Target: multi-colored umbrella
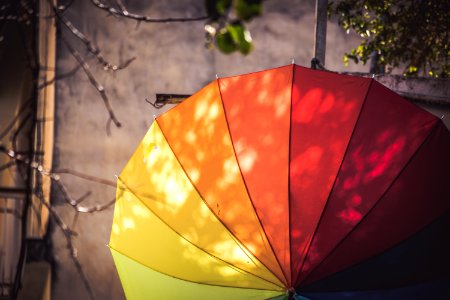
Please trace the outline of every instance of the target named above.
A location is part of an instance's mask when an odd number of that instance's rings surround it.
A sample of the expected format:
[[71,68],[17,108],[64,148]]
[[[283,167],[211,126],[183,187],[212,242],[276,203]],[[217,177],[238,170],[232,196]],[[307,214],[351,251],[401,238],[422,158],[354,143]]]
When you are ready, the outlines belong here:
[[126,296],[130,299],[276,299],[305,297],[331,299],[354,297],[365,299],[374,295],[397,299],[403,295],[449,295],[449,218],[447,212],[450,207],[450,133],[439,119],[405,100],[373,79],[313,70],[294,65],[215,80],[182,103],[157,118],[119,177],[110,246]]

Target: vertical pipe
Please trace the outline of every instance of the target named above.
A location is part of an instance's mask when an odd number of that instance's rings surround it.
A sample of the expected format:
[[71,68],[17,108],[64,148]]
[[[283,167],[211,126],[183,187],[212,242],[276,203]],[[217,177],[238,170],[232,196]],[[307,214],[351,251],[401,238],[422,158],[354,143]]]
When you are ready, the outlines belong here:
[[314,57],[319,59],[320,64],[325,65],[326,40],[327,22],[327,12],[328,0],[316,0],[316,6],[315,15],[316,19],[315,30],[315,34]]

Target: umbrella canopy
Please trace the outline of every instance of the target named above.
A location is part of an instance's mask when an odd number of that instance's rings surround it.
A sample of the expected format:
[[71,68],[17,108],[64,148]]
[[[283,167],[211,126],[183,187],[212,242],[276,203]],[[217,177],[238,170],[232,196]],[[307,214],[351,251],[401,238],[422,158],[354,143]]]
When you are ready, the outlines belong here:
[[289,65],[274,69],[215,80],[179,105],[157,118],[119,177],[110,246],[126,296],[131,299],[276,299],[305,297],[331,299],[355,297],[366,298],[375,293],[387,298],[428,289],[450,294],[447,286],[450,265],[447,252],[450,248],[448,240],[450,196],[450,133],[439,119],[405,100],[373,79],[356,77]]

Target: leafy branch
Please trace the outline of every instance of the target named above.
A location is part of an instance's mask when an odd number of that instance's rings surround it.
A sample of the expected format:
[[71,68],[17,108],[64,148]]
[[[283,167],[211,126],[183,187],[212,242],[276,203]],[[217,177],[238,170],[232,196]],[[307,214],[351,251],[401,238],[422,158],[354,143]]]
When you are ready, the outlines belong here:
[[449,42],[450,14],[450,2],[443,0],[430,1],[426,0],[409,1],[405,0],[398,1],[390,0],[377,1],[363,0],[342,0],[344,1],[331,2],[329,8],[329,15],[335,15],[339,23],[348,33],[353,29],[362,39],[360,45],[344,55],[344,61],[347,65],[350,60],[356,63],[361,61],[364,65],[370,58],[375,59],[378,65],[389,71],[397,67],[404,67],[404,75],[411,76],[421,75],[435,77],[450,77],[450,46]]

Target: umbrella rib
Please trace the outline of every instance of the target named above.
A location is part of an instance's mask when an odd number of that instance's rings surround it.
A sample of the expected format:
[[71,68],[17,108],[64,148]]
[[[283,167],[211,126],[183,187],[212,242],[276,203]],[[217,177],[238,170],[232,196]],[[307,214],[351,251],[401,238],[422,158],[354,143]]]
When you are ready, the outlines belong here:
[[[289,256],[290,280],[293,281],[293,265],[292,254],[293,252],[291,238],[292,227],[291,220],[292,220],[291,213],[292,213],[291,206],[291,192],[290,194],[291,186],[291,157],[292,125],[292,108],[293,110],[292,100],[294,87],[295,73],[295,65],[293,62],[292,67],[293,65],[292,76],[290,101],[289,126],[289,138],[288,153],[288,182],[288,223],[289,229],[288,227],[289,233],[288,231],[289,237],[288,241],[289,243]],[[292,281],[291,284],[292,286]]]
[[343,156],[337,172],[333,182],[333,184],[328,195],[313,234],[310,239],[306,247],[307,247],[299,272],[299,275],[297,279],[295,284],[297,284],[301,278],[301,274],[306,260],[308,256],[312,243],[316,235],[325,214],[326,209],[329,205],[329,201],[333,192],[338,178],[341,172],[343,164],[346,158],[350,145],[359,123],[361,115],[365,107],[367,100],[368,95],[374,81],[374,79],[370,79],[370,83],[368,87],[356,121],[349,139]]
[[[208,205],[200,192],[194,184],[176,155],[171,146],[163,130],[160,131],[172,153],[173,153],[176,160],[191,184],[200,197],[200,199],[204,202],[206,206],[219,222],[226,228],[228,232],[235,240],[239,241],[238,245],[242,250],[241,246],[245,248],[246,252],[244,251],[246,257],[254,263],[254,259],[253,259],[245,252],[252,253],[244,244],[240,242],[238,238],[234,235],[230,229],[214,212]],[[230,263],[225,261],[220,258],[213,255],[207,252],[203,249],[194,244],[189,241],[165,222],[165,221],[155,214],[159,219],[180,236],[191,244],[200,249],[209,255],[235,268],[244,272],[252,275],[265,281],[284,288],[280,284],[259,276],[249,271],[244,270],[236,266],[234,266]],[[154,213],[141,199],[138,195],[127,186],[120,177],[119,178],[124,184],[127,189],[131,192],[153,213]],[[271,271],[268,267],[255,256],[255,259],[268,270]],[[159,128],[161,128],[158,121],[156,117],[155,121]],[[277,277],[282,283],[283,281]]]
[[[242,171],[236,152],[231,134],[229,125],[227,115],[223,101],[222,92],[220,88],[219,79],[216,79],[217,86],[220,94],[221,103],[225,118],[228,131],[229,138],[230,138],[234,156],[236,160],[241,177],[250,202],[252,206],[254,215],[255,215],[267,241],[270,247],[270,250],[274,257],[285,279],[283,280],[277,276],[278,279],[283,282],[289,282],[284,270],[279,259],[275,253],[273,246],[269,239],[260,219],[258,215],[250,194],[248,188],[247,183],[242,173]],[[264,238],[261,232],[259,232],[260,237],[264,240]]]
[[131,192],[147,209],[170,229],[184,240],[193,246],[205,253],[211,257],[224,263],[230,267],[231,268],[243,274],[249,274],[258,278],[265,281],[275,285],[281,287],[280,285],[269,280],[261,277],[248,271],[242,269],[208,252],[204,249],[195,244],[186,238],[180,233],[171,226],[164,220],[159,216],[143,201],[141,199],[125,182],[120,176],[118,178],[127,190]]
[[[161,129],[161,132],[165,139],[169,147],[174,154],[175,157],[180,166],[183,170],[189,180],[189,181],[207,207],[213,214],[216,218],[240,243],[249,253],[254,254],[249,250],[245,244],[241,242],[233,232],[217,215],[211,208],[206,201],[200,192],[194,184],[176,155],[167,139],[167,138],[163,131]],[[258,263],[259,261],[267,270],[271,271],[266,264],[259,259],[255,256],[255,259],[258,259]],[[276,274],[272,272],[272,273],[280,282],[284,283],[285,281],[281,278],[279,278]],[[158,118],[155,119],[155,120],[159,127],[160,127],[158,122]],[[257,218],[259,222],[260,222],[259,218]],[[275,285],[279,286],[279,283]],[[251,203],[253,207],[253,203],[251,202]],[[247,256],[250,260],[251,258]],[[276,255],[273,256],[276,258]],[[220,93],[220,89],[219,87],[219,91]],[[234,148],[233,146],[233,150],[234,152]],[[277,259],[278,265],[279,263]],[[245,185],[245,180],[244,183]],[[248,194],[248,189],[247,192]],[[270,246],[270,241],[269,244]]]
[[[403,167],[399,172],[394,179],[379,198],[374,204],[361,219],[336,245],[324,258],[320,263],[316,265],[304,279],[305,280],[307,279],[328,259],[349,237],[380,203],[385,195],[388,193],[394,184],[400,177],[412,161],[413,161],[417,154],[424,146],[430,138],[432,134],[436,131],[440,123],[438,120],[434,120],[435,124],[428,134],[424,139],[419,147],[415,151],[408,160]],[[402,242],[403,240],[396,244],[396,245]],[[333,274],[329,274],[328,276]]]
[[[429,227],[434,226],[441,221],[440,219],[446,215],[450,213],[450,209],[445,210],[438,218],[434,220],[429,224],[418,230],[414,235],[407,238],[390,247],[387,248],[375,256],[369,257],[351,266],[350,268],[358,267],[363,264],[368,262],[370,263],[385,254],[397,247],[402,247],[402,244],[408,243],[410,239],[415,238],[415,234],[420,234],[429,229]],[[329,279],[332,276],[344,271],[348,271],[351,269],[345,269],[337,272],[310,284],[305,286],[304,288],[321,281]],[[343,291],[337,288],[332,289],[326,291],[330,292],[336,292]],[[406,287],[410,285],[405,283],[396,287]],[[362,289],[363,290],[371,290],[372,288]]]
[[109,248],[114,251],[141,265],[151,270],[159,273],[164,275],[178,280],[187,282],[195,284],[204,285],[214,286],[226,288],[247,289],[255,290],[268,291],[276,291],[278,292],[280,290],[256,288],[248,287],[231,286],[218,284],[214,283],[200,282],[193,281],[168,274],[155,269],[147,265],[128,255],[116,249],[110,245],[108,245]]

